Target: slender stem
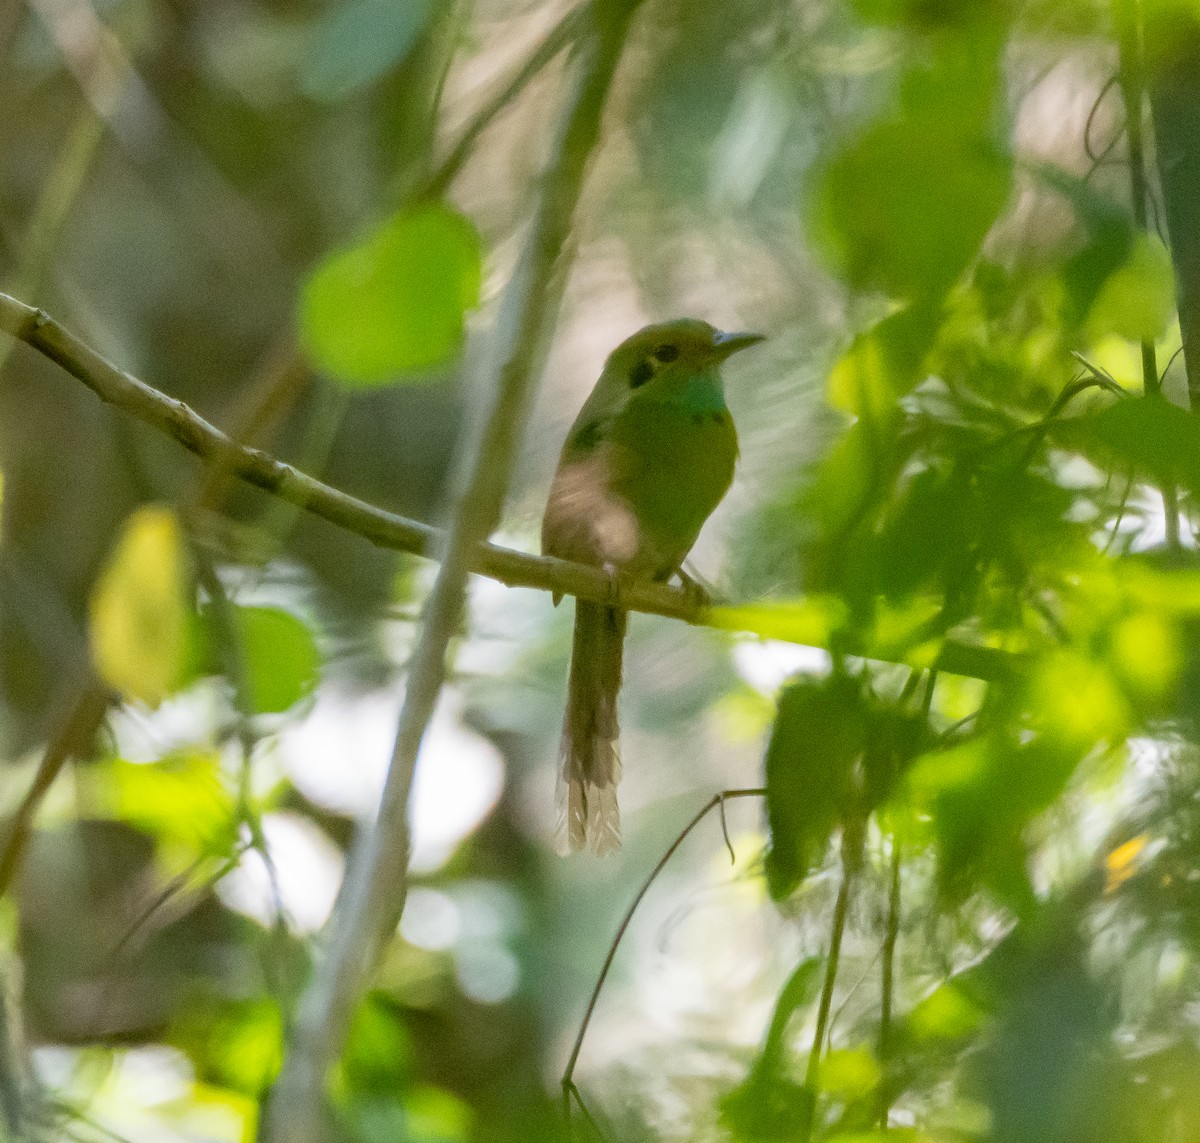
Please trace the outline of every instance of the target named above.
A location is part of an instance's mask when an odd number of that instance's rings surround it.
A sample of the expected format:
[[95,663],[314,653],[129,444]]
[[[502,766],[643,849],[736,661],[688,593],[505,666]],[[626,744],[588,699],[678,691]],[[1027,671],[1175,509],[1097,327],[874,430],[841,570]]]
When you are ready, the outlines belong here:
[[550,32],[542,38],[537,47],[504,87],[480,109],[463,131],[453,148],[417,194],[418,198],[438,198],[444,194],[466,162],[479,138],[503,111],[554,58],[585,29],[590,12],[590,0],[569,11]]
[[400,920],[407,889],[409,795],[419,751],[447,673],[447,648],[458,627],[475,550],[497,524],[521,435],[563,295],[571,227],[591,154],[599,141],[602,114],[632,16],[641,0],[609,0],[597,15],[581,55],[520,262],[505,292],[497,324],[495,396],[477,443],[465,454],[454,517],[444,540],[439,571],[425,609],[423,625],[411,662],[388,774],[376,821],[358,840],[331,922],[327,947],[300,1002],[282,1070],[271,1097],[265,1138],[276,1143],[312,1143],[325,1137],[325,1083],[330,1068],[341,1051],[354,1010],[383,949]]
[[893,831],[887,918],[882,953],[881,988],[881,1010],[878,1043],[878,1060],[884,1073],[879,1086],[879,1128],[887,1130],[891,1100],[886,1070],[891,1051],[891,1032],[894,998],[894,962],[900,922],[902,849],[898,835]]
[[[1131,187],[1132,210],[1137,227],[1144,232],[1148,231],[1148,209],[1149,190],[1147,184],[1143,135],[1143,101],[1145,84],[1139,0],[1114,0],[1114,22],[1118,40],[1119,60],[1119,81],[1125,105]],[[1178,551],[1180,544],[1178,492],[1174,484],[1170,483],[1162,488],[1167,544],[1170,549]],[[1141,342],[1141,353],[1144,394],[1149,397],[1161,395],[1161,381],[1158,371],[1154,341],[1146,339]]]
[[819,1066],[824,1044],[838,968],[848,910],[848,906],[853,874],[843,854],[841,879],[835,904],[824,980],[818,1006],[817,1021],[805,1075],[805,1086],[812,1100],[811,1109],[801,1133],[801,1143],[808,1143],[816,1113],[816,1097]]
[[43,799],[69,758],[89,748],[108,711],[110,697],[107,689],[94,675],[89,668],[81,684],[75,704],[55,735],[48,744],[33,781],[23,798],[9,826],[3,849],[0,853],[0,897],[9,890],[30,835],[33,820]]
[[723,814],[725,802],[733,799],[766,796],[766,788],[744,788],[724,791],[715,795],[703,805],[676,836],[643,882],[626,911],[613,937],[588,1002],[561,1079],[563,1104],[566,1117],[570,1119],[570,1099],[574,1088],[573,1077],[587,1031],[603,988],[621,942],[625,935],[639,906],[652,885],[675,853],[690,834],[711,811],[719,807]]

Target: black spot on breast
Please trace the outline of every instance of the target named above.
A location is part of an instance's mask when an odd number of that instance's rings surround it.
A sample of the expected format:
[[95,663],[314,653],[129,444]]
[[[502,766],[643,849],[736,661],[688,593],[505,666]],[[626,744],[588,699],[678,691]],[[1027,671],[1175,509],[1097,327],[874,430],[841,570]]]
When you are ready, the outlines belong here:
[[581,426],[571,440],[572,448],[580,450],[589,451],[598,445],[602,437],[602,422],[594,421]]
[[698,426],[704,424],[704,414],[700,413],[696,413],[692,415],[692,423]]
[[632,367],[629,377],[631,386],[635,388],[644,384],[650,380],[654,374],[654,364],[648,359],[643,359]]
[[711,420],[718,425],[723,425],[726,423],[727,415],[724,411],[714,411],[711,415]]

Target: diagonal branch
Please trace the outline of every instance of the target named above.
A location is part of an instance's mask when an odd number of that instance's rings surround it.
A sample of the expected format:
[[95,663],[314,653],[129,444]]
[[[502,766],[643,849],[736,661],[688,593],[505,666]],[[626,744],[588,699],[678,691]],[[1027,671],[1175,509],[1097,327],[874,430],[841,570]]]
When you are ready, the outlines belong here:
[[426,606],[421,632],[411,663],[390,766],[376,822],[358,839],[331,923],[327,949],[299,1003],[285,1061],[268,1108],[266,1140],[276,1143],[314,1143],[327,1137],[325,1082],[343,1047],[355,1007],[366,988],[381,953],[400,921],[407,890],[409,796],[419,750],[446,676],[448,646],[457,629],[475,549],[497,525],[525,421],[562,298],[572,222],[582,190],[588,161],[599,139],[602,115],[630,22],[641,0],[606,0],[592,9],[594,23],[581,47],[574,80],[520,262],[506,290],[499,315],[495,351],[495,397],[481,436],[464,464],[454,516],[444,541],[438,575]]
[[[0,332],[8,333],[43,354],[93,391],[102,400],[172,438],[206,462],[378,546],[434,559],[445,545],[445,534],[437,528],[387,511],[331,487],[259,449],[240,446],[182,402],[163,393],[116,367],[44,312],[0,292]],[[625,610],[661,615],[704,626],[729,626],[698,606],[694,594],[659,583],[623,583],[618,587],[599,569],[550,557],[541,557],[488,543],[479,543],[470,554],[470,570],[510,586],[537,589],[621,606]],[[993,681],[1010,675],[1019,665],[1019,657],[993,648],[950,641],[945,642],[937,666],[947,672]],[[809,640],[763,631],[769,638],[811,645]],[[891,662],[887,655],[871,650],[872,657]],[[738,628],[758,634],[752,625]]]

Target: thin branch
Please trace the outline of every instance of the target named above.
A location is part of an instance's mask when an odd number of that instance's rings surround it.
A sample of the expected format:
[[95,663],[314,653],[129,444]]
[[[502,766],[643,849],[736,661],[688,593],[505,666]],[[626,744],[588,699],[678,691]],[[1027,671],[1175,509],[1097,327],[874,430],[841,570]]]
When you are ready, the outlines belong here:
[[454,517],[440,554],[442,559],[409,671],[391,762],[376,821],[359,839],[331,921],[328,948],[299,1004],[285,1062],[268,1107],[266,1139],[281,1143],[307,1143],[324,1138],[325,1085],[328,1072],[342,1050],[351,1017],[384,946],[399,924],[407,889],[409,795],[418,753],[447,673],[447,648],[459,625],[469,573],[477,547],[497,525],[522,432],[562,298],[571,229],[589,161],[599,139],[602,115],[630,22],[640,0],[613,0],[595,9],[591,33],[581,50],[574,80],[520,262],[506,290],[498,320],[494,402],[478,442],[465,461]]
[[574,1073],[586,1034],[598,1001],[619,947],[640,904],[654,882],[687,837],[713,809],[720,807],[723,813],[725,801],[740,798],[767,796],[764,788],[729,789],[713,796],[690,820],[678,834],[646,878],[632,900],[621,921],[611,942],[589,999],[561,1080],[564,1114],[569,1122],[571,1096],[574,1091]]
[[[1139,229],[1147,233],[1149,190],[1146,175],[1142,127],[1145,79],[1144,74],[1139,0],[1113,0],[1119,55],[1119,82],[1126,109],[1129,165],[1133,216]],[[1167,545],[1172,550],[1178,550],[1180,546],[1178,494],[1174,483],[1168,482],[1162,489]],[[1141,352],[1144,394],[1148,397],[1161,395],[1161,380],[1158,373],[1155,345],[1151,339],[1142,339]]]
[[[210,858],[202,857],[192,862],[188,867],[168,881],[133,918],[111,950],[108,960],[111,969],[117,966],[121,957],[157,913],[186,889],[193,877]],[[240,845],[231,855],[224,859],[211,874],[199,883],[200,895],[215,886],[236,868],[249,847]],[[175,912],[176,916],[169,919],[168,923],[183,915],[194,905],[194,900]]]
[[[44,312],[0,292],[0,332],[6,332],[46,356],[94,392],[102,400],[167,435],[207,463],[215,465],[254,486],[385,549],[436,559],[447,538],[441,529],[381,509],[319,481],[262,450],[238,445],[182,402],[163,393],[116,367]],[[473,549],[469,563],[472,571],[511,586],[529,588],[618,605],[621,609],[665,616],[701,626],[722,627],[690,592],[664,584],[636,581],[618,585],[600,569],[545,556],[538,556],[482,542]],[[938,668],[950,673],[994,681],[1019,670],[1020,657],[998,649],[950,641],[944,642]],[[781,641],[799,641],[766,629],[760,634]]]
[[[236,717],[236,735],[241,755],[236,810],[237,824],[246,828],[252,849],[258,853],[266,873],[273,914],[270,934],[281,963],[289,934],[277,866],[266,837],[261,816],[252,798],[253,758],[258,739],[253,717],[252,683],[244,638],[234,606],[208,554],[199,543],[192,542],[192,553],[198,581],[207,594],[217,649],[223,673],[232,687]],[[264,976],[286,1012],[278,967],[265,952],[262,958]]]
[[82,683],[74,707],[55,735],[48,744],[33,781],[14,814],[0,856],[0,897],[7,893],[12,883],[29,838],[33,821],[41,802],[69,758],[89,748],[107,713],[110,700],[108,691],[89,669]]
[[845,854],[845,842],[843,841],[842,873],[834,909],[824,981],[819,1001],[816,1026],[806,1068],[805,1085],[811,1099],[810,1111],[800,1135],[802,1143],[808,1142],[816,1114],[818,1074],[839,963],[841,947],[845,929],[853,872]]
[[591,16],[591,1],[587,0],[566,14],[554,28],[540,41],[538,46],[505,86],[481,108],[463,131],[454,147],[417,194],[419,198],[441,198],[466,162],[479,138],[502,112],[561,51],[584,31]]
[[596,1138],[602,1143],[606,1143],[606,1137],[594,1116],[586,1104],[576,1086],[572,1083],[570,1087],[570,1093],[579,1109],[586,1123]]
[[1113,75],[1102,86],[1093,103],[1086,120],[1083,135],[1084,148],[1088,158],[1092,161],[1092,172],[1098,167],[1115,147],[1124,131],[1124,123],[1119,126],[1108,143],[1097,153],[1093,148],[1091,136],[1097,115],[1108,94],[1117,83],[1117,76]]
[[880,1129],[887,1130],[891,1100],[888,1078],[886,1071],[891,1052],[892,1019],[894,998],[894,962],[900,922],[902,849],[897,832],[893,831],[887,918],[882,953],[881,990],[881,1011],[877,1053],[879,1063],[884,1072],[880,1082],[878,1121]]

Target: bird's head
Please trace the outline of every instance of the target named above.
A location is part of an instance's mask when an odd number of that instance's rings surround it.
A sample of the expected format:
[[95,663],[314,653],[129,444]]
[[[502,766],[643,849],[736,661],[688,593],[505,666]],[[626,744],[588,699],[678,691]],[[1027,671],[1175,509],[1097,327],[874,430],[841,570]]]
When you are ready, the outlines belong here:
[[645,327],[630,337],[614,350],[606,363],[605,376],[628,385],[632,391],[657,380],[708,371],[718,366],[734,353],[763,341],[763,335],[748,333],[723,333],[708,323],[694,319],[680,319]]

